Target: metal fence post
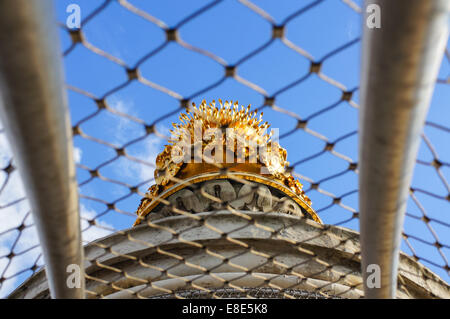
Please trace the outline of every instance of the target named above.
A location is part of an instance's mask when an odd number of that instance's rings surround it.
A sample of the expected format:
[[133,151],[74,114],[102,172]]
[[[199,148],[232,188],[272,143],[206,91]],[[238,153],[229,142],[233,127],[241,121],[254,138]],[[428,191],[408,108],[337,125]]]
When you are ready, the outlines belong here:
[[[366,1],[364,9],[368,8],[363,23],[363,44],[361,78],[361,102],[360,125],[362,131],[359,140],[360,186],[360,221],[362,260],[366,298],[393,298],[396,292],[398,260],[402,231],[409,189],[419,145],[421,134],[448,36],[448,14],[450,7],[450,1],[444,0],[425,1],[419,0],[378,0]],[[369,264],[377,264],[381,270],[381,288],[371,288],[367,287],[367,279],[370,274],[366,271]],[[369,28],[365,22],[376,9],[380,8],[381,28]]]
[[[0,110],[4,126],[18,166],[33,213],[34,221],[37,227],[46,266],[46,272],[51,292],[53,298],[84,298],[84,289],[83,254],[81,240],[77,187],[72,151],[71,129],[63,81],[59,43],[53,13],[53,2],[49,0],[17,0],[13,1],[0,1],[0,91],[1,95]],[[66,282],[68,275],[67,266],[71,264],[80,265],[81,287],[69,289]]]

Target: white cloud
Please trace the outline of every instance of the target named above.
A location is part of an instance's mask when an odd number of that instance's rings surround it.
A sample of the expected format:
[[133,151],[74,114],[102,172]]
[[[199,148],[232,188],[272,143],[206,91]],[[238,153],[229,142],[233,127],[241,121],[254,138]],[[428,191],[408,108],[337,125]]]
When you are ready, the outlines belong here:
[[94,210],[86,208],[83,204],[80,205],[81,225],[81,229],[83,230],[82,235],[83,242],[87,243],[106,236],[112,233],[115,228],[111,225],[103,221],[96,221],[96,225],[89,226],[89,221],[95,218],[97,214]]
[[[5,281],[0,288],[0,298],[6,297],[17,285],[19,278],[15,275],[24,269],[28,269],[33,266],[37,258],[40,254],[40,247],[35,247],[39,242],[36,230],[32,223],[32,217],[29,213],[30,209],[27,199],[22,200],[25,196],[24,187],[17,169],[8,175],[1,170],[0,187],[5,183],[4,187],[0,195],[0,213],[0,256],[5,256],[0,259],[0,277],[11,278]],[[0,167],[4,168],[9,165],[12,157],[10,146],[3,132],[0,136]],[[26,226],[20,233],[16,230],[22,224]],[[12,249],[15,255],[11,260],[6,256],[10,254]],[[42,264],[42,258],[41,261],[38,265]]]
[[[24,187],[17,168],[9,176],[4,171],[0,171],[0,188],[6,183],[0,195],[0,277],[8,278],[0,287],[0,298],[7,297],[29,273],[25,273],[18,276],[14,276],[21,271],[31,268],[41,253],[37,231],[33,224],[33,222],[28,201],[24,199],[25,195]],[[98,226],[90,226],[82,235],[84,242],[89,242],[112,233],[113,227],[107,223],[101,221],[97,221]],[[0,168],[4,168],[8,166],[12,157],[10,146],[4,133],[0,133]],[[80,204],[80,213],[83,218],[90,220],[96,216],[96,212]],[[82,155],[82,150],[74,147],[74,162],[80,163]],[[17,229],[22,224],[26,226],[19,234]],[[38,263],[39,267],[43,264],[43,258],[41,257]],[[7,257],[12,251],[16,255],[11,258]],[[84,219],[81,224],[88,224]]]
[[[161,150],[161,145],[163,141],[158,137],[154,135],[150,135],[140,142],[139,143],[139,151],[127,151],[130,155],[151,165],[147,165],[133,161],[129,159],[124,159],[120,161],[120,165],[116,169],[116,173],[120,176],[130,177],[139,182],[148,180],[153,178],[154,170],[154,165],[157,156]],[[114,143],[121,145],[130,141],[130,139],[144,135],[142,129],[138,126],[133,124],[127,119],[123,117],[119,117],[117,126],[114,130]],[[117,99],[113,99],[110,104],[112,108],[118,111],[132,116],[136,116],[133,111],[133,103]]]
[[12,157],[11,154],[12,154],[10,148],[9,144],[7,141],[6,136],[4,133],[0,133],[0,167],[2,167],[2,168],[7,166],[9,162]]
[[135,179],[140,182],[148,180],[154,177],[154,172],[154,166],[153,166],[156,160],[156,156],[158,155],[161,142],[157,137],[147,137],[144,142],[140,142],[141,149],[137,152],[133,152],[132,156],[144,161],[149,164],[153,164],[152,166],[136,162],[128,159],[122,162],[123,169],[122,174],[124,174],[128,177],[131,177]]
[[[30,209],[27,199],[19,200],[25,197],[24,187],[17,169],[8,176],[4,171],[0,171],[0,187],[7,181],[5,186],[0,194],[0,216],[0,277],[11,278],[4,281],[0,289],[0,298],[4,298],[15,289],[18,285],[29,273],[18,276],[13,276],[22,270],[31,269],[41,252],[37,232],[33,224],[32,217],[29,213]],[[96,220],[96,225],[89,226],[89,222],[98,214],[94,210],[80,203],[81,228],[86,230],[82,233],[83,242],[86,243],[111,234],[115,228],[110,224],[100,220]],[[121,176],[143,181],[153,178],[154,168],[140,163],[126,159],[121,161],[116,173]],[[140,143],[138,151],[133,151],[131,155],[153,165],[160,149],[162,141],[157,136],[150,136]],[[130,121],[125,118],[115,116],[119,123],[113,127],[113,137],[119,145],[129,141],[130,136],[139,136],[143,134],[138,125],[130,125]],[[0,169],[8,166],[12,157],[10,146],[4,133],[0,133]],[[113,108],[123,113],[132,115],[132,104],[118,100],[113,102]],[[74,147],[73,152],[74,162],[81,163],[83,152],[82,148]],[[10,254],[12,248],[15,255],[11,260],[6,256]],[[16,230],[22,224],[26,226],[20,233]],[[41,256],[38,265],[42,265],[43,261]],[[13,205],[6,205],[16,201]]]
[[76,147],[74,147],[73,150],[73,155],[75,163],[78,164],[81,162],[82,154],[82,150],[80,148]]
[[354,20],[349,20],[347,24],[346,25],[346,33],[349,40],[353,40],[356,36],[358,32],[358,27],[359,23],[358,23]]

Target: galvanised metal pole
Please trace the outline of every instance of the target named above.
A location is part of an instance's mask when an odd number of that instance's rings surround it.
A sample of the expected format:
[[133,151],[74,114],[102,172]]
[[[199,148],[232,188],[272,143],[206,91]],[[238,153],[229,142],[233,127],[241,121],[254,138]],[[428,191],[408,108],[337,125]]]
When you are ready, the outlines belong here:
[[[32,209],[34,221],[37,228],[45,262],[46,271],[52,298],[84,298],[84,273],[78,205],[77,185],[74,165],[70,123],[66,97],[63,87],[63,76],[61,62],[61,54],[53,11],[53,2],[49,0],[1,0],[0,6],[0,114]],[[81,288],[69,288],[66,282],[69,274],[66,270],[69,264],[81,265]]]
[[[363,274],[366,298],[394,298],[397,285],[397,271],[402,229],[409,189],[419,145],[420,138],[448,36],[450,0],[376,0],[365,2],[365,15],[363,23],[362,65],[361,72],[361,99],[359,152],[360,224]],[[367,279],[373,273],[366,268],[372,264],[379,265],[381,272],[381,288],[370,288],[367,284]],[[374,10],[373,3],[380,8],[381,28],[369,28],[366,22],[368,18],[372,21]]]

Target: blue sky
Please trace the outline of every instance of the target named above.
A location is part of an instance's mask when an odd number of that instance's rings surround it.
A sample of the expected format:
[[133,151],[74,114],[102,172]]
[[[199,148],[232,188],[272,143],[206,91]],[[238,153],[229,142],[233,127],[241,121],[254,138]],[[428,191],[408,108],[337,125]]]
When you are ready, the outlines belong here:
[[[229,65],[233,65],[249,53],[269,40],[272,32],[269,23],[237,1],[225,1],[179,28],[179,35],[186,42],[221,57]],[[138,17],[114,2],[83,27],[84,35],[90,43],[122,60],[131,68],[146,54],[165,42],[164,30]],[[287,25],[286,34],[289,40],[300,46],[318,60],[335,49],[359,37],[359,15],[339,1],[331,1],[318,6],[300,18],[292,19]],[[138,66],[142,76],[187,98],[223,78],[223,66],[209,58],[188,50],[175,43],[169,43],[163,50]],[[238,75],[262,88],[269,96],[309,73],[310,61],[286,46],[276,39],[264,50],[237,67]],[[64,60],[67,83],[87,91],[98,97],[127,80],[124,68],[94,53],[82,46],[76,46]],[[110,106],[139,118],[149,124],[172,111],[176,114],[156,123],[158,131],[167,134],[171,123],[178,119],[179,100],[135,81],[106,98]],[[298,85],[276,96],[276,106],[291,112],[304,119],[323,109],[340,101],[343,92],[313,74]],[[119,145],[145,134],[142,126],[105,111],[80,126],[86,134]],[[307,127],[332,141],[357,129],[358,110],[343,101],[333,109],[310,120]],[[359,42],[326,61],[321,68],[324,74],[339,81],[350,91],[358,87]],[[242,104],[260,108],[265,96],[229,77],[216,87],[190,99],[198,104],[203,99],[237,100]],[[202,1],[187,1],[164,2],[136,1],[131,3],[165,22],[168,27],[173,27],[185,17],[208,2]],[[288,159],[292,164],[323,150],[324,142],[310,134],[297,130],[280,141],[288,151]],[[349,163],[328,153],[298,165],[295,171],[316,181],[347,169]],[[74,142],[82,151],[82,164],[92,168],[115,155],[114,150],[75,136]],[[256,3],[271,15],[280,24],[288,15],[312,2],[281,1],[282,7],[271,1]],[[69,90],[68,94],[73,124],[96,110],[94,101]],[[265,106],[263,110],[266,119],[283,134],[294,130],[298,119]],[[336,179],[322,183],[327,191],[340,195],[357,189],[357,175],[350,171]],[[114,200],[124,189],[94,179],[85,189],[108,201]],[[134,174],[125,177],[120,167],[129,160],[123,159],[105,167],[101,172],[106,176],[136,184],[140,181]],[[357,161],[356,134],[336,144],[336,150]],[[151,135],[144,141],[131,146],[128,151],[139,156],[149,144],[159,152],[165,143]],[[340,214],[341,209],[336,206],[336,212],[325,211],[323,218],[332,224],[351,217],[351,213]],[[326,198],[317,192],[310,192],[316,210],[329,204]],[[101,3],[79,1],[83,16],[87,15]],[[135,208],[136,198],[130,198],[118,204],[125,210],[132,212]],[[57,7],[59,21],[65,21],[65,7],[71,1],[59,1]],[[66,31],[61,30],[62,49],[70,47],[71,43]],[[343,199],[345,204],[356,208],[357,198],[356,193]],[[124,226],[114,217],[111,221],[118,229]],[[80,181],[89,175],[80,169]],[[346,226],[357,227],[357,219]],[[357,102],[357,90],[353,97]]]
[[[276,39],[255,55],[242,62],[247,55],[271,40],[272,24],[236,0],[225,0],[190,20],[184,19],[211,1],[202,0],[181,0],[159,1],[129,0],[131,4],[161,21],[169,28],[177,27],[180,37],[184,42],[218,56],[225,65],[237,65],[237,75],[262,89],[258,92],[233,78],[224,78],[224,67],[216,61],[173,42],[167,44],[149,59],[141,59],[165,43],[165,34],[162,29],[113,1],[82,27],[85,39],[94,46],[121,60],[130,69],[138,65],[140,74],[146,79],[198,104],[204,99],[238,100],[241,104],[264,110],[264,119],[280,130],[281,144],[288,152],[288,160],[294,165],[315,208],[325,223],[336,224],[358,230],[358,218],[352,218],[353,212],[358,210],[357,174],[349,169],[349,162],[357,162],[358,86],[359,81],[361,16],[340,0],[324,0],[298,16],[289,18],[291,14],[317,1],[265,0],[253,2],[271,16],[276,25],[285,24],[285,37],[296,46],[306,51],[313,61],[322,61],[321,73],[341,84],[333,85],[314,74],[308,75],[311,61]],[[104,203],[86,198],[80,199],[86,218],[97,217],[103,227],[117,229],[129,228],[134,220],[133,214],[141,197],[130,193],[129,188],[95,178],[90,180],[89,170],[117,156],[114,149],[77,135],[74,140],[79,162],[78,179],[81,184],[80,192],[83,196],[116,203],[116,210],[109,210]],[[146,137],[126,147],[127,153],[152,165],[157,154],[164,148],[165,140],[154,134],[146,136],[144,125],[104,110],[84,121],[98,109],[93,99],[71,89],[67,91],[72,123],[79,124],[84,134],[119,147],[140,137]],[[180,102],[174,97],[135,80],[105,98],[111,108],[156,126],[158,132],[167,136],[171,122],[177,121]],[[66,83],[98,98],[127,81],[125,67],[111,61],[78,43],[63,60]],[[98,169],[103,177],[140,187],[142,193],[152,184],[152,167],[121,157]],[[428,216],[445,223],[429,222],[441,244],[450,246],[449,217],[449,202],[417,191],[416,196]],[[416,168],[412,186],[445,198],[450,193],[432,166],[418,164]],[[437,84],[428,117],[429,121],[448,127],[450,116],[450,85]],[[435,247],[410,238],[409,242],[418,256],[433,262],[421,261],[447,282],[450,278],[441,267],[446,264]],[[54,2],[57,20],[64,24],[67,18],[66,7],[73,2],[80,6],[82,21],[105,2],[98,0],[59,0]],[[427,125],[425,132],[443,162],[450,163],[450,133]],[[404,231],[430,243],[436,242],[432,232],[423,221],[407,216]],[[70,35],[60,27],[60,40],[63,53],[71,46]],[[427,164],[433,160],[430,150],[422,143],[418,158]],[[410,198],[407,210],[410,216],[423,217],[418,207]],[[447,78],[450,72],[449,61],[444,59],[438,78]],[[275,107],[264,106],[264,95],[275,96]],[[336,142],[334,150],[338,155],[323,151],[326,142]],[[351,103],[341,100],[343,90],[353,92]],[[440,170],[446,181],[450,180],[450,166],[443,166]],[[307,130],[296,129],[298,119],[307,120]],[[319,191],[311,189],[309,181],[320,182]],[[341,197],[342,206],[332,205],[333,197]],[[403,241],[402,250],[411,255],[410,249]],[[441,250],[449,259],[450,250],[444,246]],[[331,55],[327,55],[344,45],[349,46]],[[205,91],[212,83],[217,85]]]

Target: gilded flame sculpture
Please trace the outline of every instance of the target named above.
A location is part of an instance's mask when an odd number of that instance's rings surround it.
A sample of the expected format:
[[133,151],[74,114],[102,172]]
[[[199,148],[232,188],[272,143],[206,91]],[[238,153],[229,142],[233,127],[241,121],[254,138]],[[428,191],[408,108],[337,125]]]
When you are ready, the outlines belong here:
[[302,189],[302,184],[292,176],[288,169],[287,152],[275,141],[271,139],[273,132],[266,132],[270,125],[262,120],[262,111],[258,118],[257,111],[250,112],[250,105],[246,108],[238,106],[238,102],[223,102],[219,100],[220,108],[215,107],[215,101],[207,105],[204,100],[198,108],[192,102],[192,108],[186,110],[186,114],[182,113],[179,118],[181,123],[177,124],[173,123],[172,135],[164,150],[156,157],[155,184],[150,187],[137,210],[138,218],[134,225],[138,225],[163,199],[190,185],[210,180],[230,179],[241,179],[267,185],[279,190],[293,200],[317,222],[322,222],[311,206],[311,202]]

